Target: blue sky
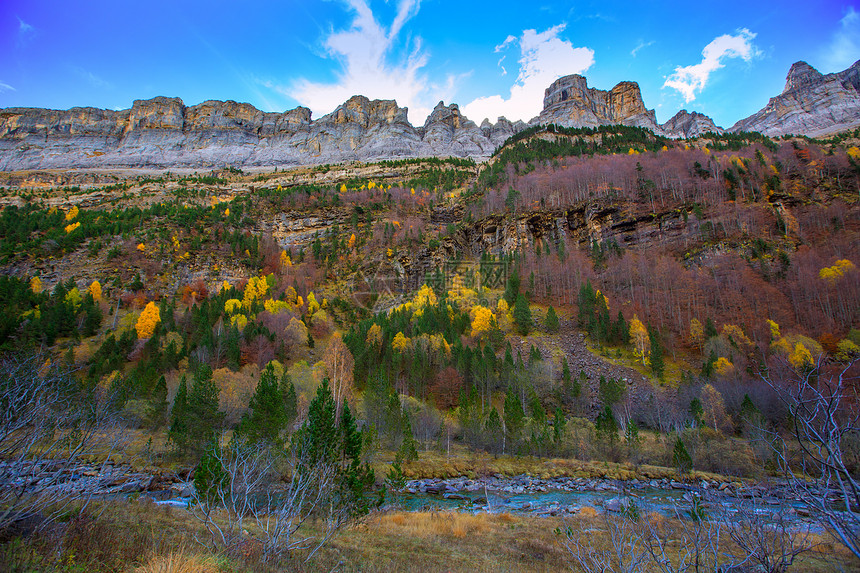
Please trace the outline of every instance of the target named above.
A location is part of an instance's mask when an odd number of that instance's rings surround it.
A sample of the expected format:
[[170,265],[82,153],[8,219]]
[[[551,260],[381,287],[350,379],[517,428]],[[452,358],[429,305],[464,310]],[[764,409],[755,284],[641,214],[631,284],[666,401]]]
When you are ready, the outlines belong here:
[[324,0],[252,2],[157,0],[142,2],[91,0],[84,1],[4,0],[0,4],[0,107],[24,106],[63,109],[82,105],[123,110],[135,100],[162,95],[180,97],[188,106],[210,99],[245,101],[267,111],[282,111],[304,104],[317,119],[356,93],[379,99],[395,99],[409,110],[409,119],[418,126],[438,101],[458,103],[466,115],[477,123],[500,116],[527,121],[541,110],[543,91],[555,78],[572,73],[585,74],[590,86],[607,90],[624,79],[639,82],[647,108],[654,108],[661,123],[683,108],[708,114],[724,128],[755,112],[782,90],[789,66],[803,59],[824,73],[842,70],[860,58],[860,0],[757,2],[616,2],[612,0],[564,2],[409,0]]

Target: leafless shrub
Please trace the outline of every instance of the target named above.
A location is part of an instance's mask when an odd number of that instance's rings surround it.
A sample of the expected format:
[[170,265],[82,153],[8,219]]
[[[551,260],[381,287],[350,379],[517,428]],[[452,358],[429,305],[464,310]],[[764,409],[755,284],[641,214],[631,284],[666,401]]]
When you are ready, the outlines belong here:
[[791,437],[803,454],[799,462],[793,464],[783,437],[771,432],[775,456],[795,498],[800,501],[815,520],[860,559],[860,482],[851,462],[855,453],[845,449],[854,446],[860,433],[860,407],[856,375],[856,361],[834,369],[828,367],[820,357],[816,363],[795,374],[794,379],[784,383],[766,377],[765,382],[776,391],[791,413],[792,426]]
[[113,454],[124,447],[126,439],[125,429],[110,396],[97,388],[91,391],[82,391],[71,373],[52,366],[46,355],[38,354],[28,357],[6,357],[0,361],[0,530],[18,521],[34,518],[43,525],[51,522],[73,502],[79,505],[89,495],[75,482],[81,477],[77,469],[85,462],[89,463],[89,469],[99,470],[96,460],[107,463]]
[[[360,517],[349,503],[341,503],[342,485],[339,465],[318,457],[300,444],[285,451],[264,443],[251,444],[236,438],[227,446],[216,446],[210,450],[196,472],[207,471],[207,479],[195,478],[195,491],[190,511],[209,531],[209,540],[198,540],[214,549],[246,555],[254,549],[263,563],[276,563],[298,551],[306,553],[306,562],[343,527],[356,521]],[[312,521],[314,527],[302,527]]]
[[770,573],[783,573],[788,570],[798,556],[814,548],[815,544],[809,528],[798,528],[783,511],[769,511],[760,497],[746,495],[744,500],[737,504],[737,511],[724,512],[723,519],[728,534],[742,553],[738,566],[754,563],[760,570]]
[[[589,522],[583,521],[567,524],[555,531],[560,535],[562,545],[578,568],[588,573],[597,572],[638,573],[644,571],[649,557],[648,550],[645,543],[643,530],[629,513],[625,512],[620,515],[603,514],[602,519],[603,531],[592,526]],[[605,531],[606,541],[597,537]]]

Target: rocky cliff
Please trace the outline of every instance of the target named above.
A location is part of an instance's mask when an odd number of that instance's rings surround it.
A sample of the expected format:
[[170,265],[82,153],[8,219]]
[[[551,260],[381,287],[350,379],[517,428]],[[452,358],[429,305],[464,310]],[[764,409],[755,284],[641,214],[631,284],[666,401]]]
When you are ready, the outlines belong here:
[[209,101],[188,108],[180,99],[160,97],[149,100],[136,100],[130,110],[115,111],[90,108],[74,108],[64,111],[29,108],[9,108],[0,110],[0,170],[121,167],[188,168],[208,168],[228,165],[248,167],[253,166],[292,165],[427,156],[488,157],[504,139],[525,126],[505,121],[480,127],[461,115],[457,105],[446,106],[440,102],[423,127],[415,128],[407,121],[407,110],[391,100],[372,100],[356,95],[327,116],[312,121],[310,110],[301,107],[282,113],[265,113],[250,105],[233,102]]
[[[528,126],[501,118],[494,124],[486,120],[479,126],[461,114],[458,105],[439,103],[422,126],[414,127],[407,120],[407,111],[392,100],[373,100],[356,95],[329,114],[314,120],[309,109],[301,107],[281,113],[262,112],[250,104],[210,100],[190,107],[177,98],[160,97],[135,101],[130,109],[118,111],[76,107],[66,111],[26,108],[0,108],[0,171],[52,169],[124,167],[209,169],[227,166],[287,166],[414,157],[445,156],[487,158],[508,138]],[[783,93],[772,99],[762,111],[736,124],[730,131],[760,131],[770,136],[790,133],[816,136],[860,125],[860,61],[841,73],[824,75],[801,61],[791,67]],[[684,110],[660,126],[653,111],[646,108],[637,82],[622,82],[607,91],[588,87],[585,76],[569,75],[554,81],[545,92],[543,111],[531,124],[557,124],[567,127],[592,127],[615,124],[643,127],[670,137],[695,137],[709,131],[722,132],[708,116]]]
[[694,138],[708,132],[723,133],[723,129],[715,125],[711,118],[698,112],[694,112],[690,113],[685,110],[681,110],[669,120],[660,126],[664,132],[675,137],[686,138]]
[[543,111],[534,122],[542,124],[554,123],[566,127],[596,127],[602,125],[620,124],[648,128],[662,135],[663,131],[657,123],[654,111],[646,109],[637,82],[621,82],[608,91],[588,87],[586,78],[580,75],[569,75],[556,80],[545,91]]
[[820,136],[860,126],[860,61],[855,62],[852,66],[841,72],[824,75],[802,60],[792,65],[788,73],[784,90],[780,95],[772,98],[762,110],[736,123],[729,131],[757,131],[770,136],[788,134]]

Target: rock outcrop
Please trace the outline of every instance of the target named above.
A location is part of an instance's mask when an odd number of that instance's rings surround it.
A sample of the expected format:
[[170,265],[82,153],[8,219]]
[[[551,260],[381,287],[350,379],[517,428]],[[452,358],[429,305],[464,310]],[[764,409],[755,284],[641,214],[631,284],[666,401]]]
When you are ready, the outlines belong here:
[[[281,113],[264,112],[247,103],[208,101],[188,107],[178,98],[159,97],[135,101],[130,109],[118,111],[76,107],[65,111],[30,108],[0,108],[0,171],[64,169],[141,168],[157,169],[288,166],[415,157],[448,156],[487,159],[506,139],[529,126],[521,121],[512,122],[502,117],[494,124],[486,120],[479,126],[461,114],[458,105],[439,103],[421,127],[415,127],[407,120],[407,110],[392,100],[373,100],[356,95],[329,114],[314,120],[308,108],[301,107]],[[759,131],[768,135],[795,134],[818,136],[860,125],[860,62],[837,74],[822,75],[803,61],[792,65],[783,94],[771,99],[766,108],[733,126],[730,131]],[[708,116],[683,110],[663,125],[658,124],[653,110],[646,109],[637,82],[622,82],[607,91],[588,87],[585,76],[569,75],[554,81],[545,92],[543,111],[530,124],[556,124],[566,127],[593,127],[617,124],[647,128],[662,136],[693,138],[709,131],[722,132]]]
[[506,138],[525,126],[521,123],[512,124],[505,120],[484,130],[460,114],[458,106],[440,103],[421,128],[412,127],[407,118],[407,111],[392,100],[370,100],[363,96],[355,96],[327,115],[313,121],[309,109],[301,107],[281,113],[262,112],[251,105],[229,101],[208,101],[187,108],[179,98],[158,97],[148,100],[136,100],[131,109],[118,111],[74,107],[66,111],[25,108],[0,109],[0,171],[51,169],[121,167],[175,168],[208,168],[230,166],[298,165],[405,157],[448,156],[486,158]]
[[532,123],[547,124],[552,123],[565,127],[593,127],[617,124],[649,128],[658,133],[663,133],[656,120],[654,111],[646,109],[637,82],[621,82],[608,91],[588,87],[586,78],[575,74],[560,78],[551,84],[545,91],[543,112]]
[[708,132],[719,133],[724,133],[723,129],[715,125],[711,118],[703,114],[696,112],[689,113],[687,110],[681,110],[669,120],[660,126],[664,132],[674,137],[683,138],[694,138]]
[[788,73],[785,88],[781,94],[772,98],[762,110],[736,123],[729,131],[757,131],[770,136],[789,134],[812,136],[821,136],[860,126],[860,61],[855,62],[852,66],[841,72],[824,75],[802,60],[792,65]]

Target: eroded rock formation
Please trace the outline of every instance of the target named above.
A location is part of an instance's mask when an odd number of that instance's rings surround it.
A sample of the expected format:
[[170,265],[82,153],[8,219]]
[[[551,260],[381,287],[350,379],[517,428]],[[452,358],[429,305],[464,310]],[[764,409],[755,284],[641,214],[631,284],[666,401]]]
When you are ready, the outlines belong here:
[[860,61],[855,62],[852,66],[841,72],[824,75],[804,61],[792,65],[788,73],[784,90],[780,95],[772,98],[762,110],[736,123],[729,131],[757,131],[770,136],[789,134],[812,136],[821,136],[860,126]]

